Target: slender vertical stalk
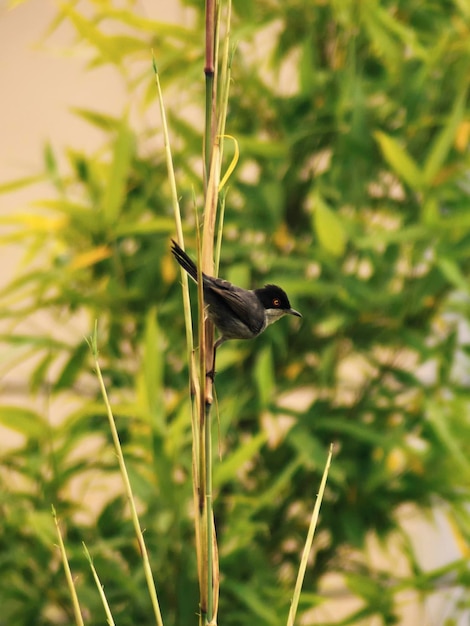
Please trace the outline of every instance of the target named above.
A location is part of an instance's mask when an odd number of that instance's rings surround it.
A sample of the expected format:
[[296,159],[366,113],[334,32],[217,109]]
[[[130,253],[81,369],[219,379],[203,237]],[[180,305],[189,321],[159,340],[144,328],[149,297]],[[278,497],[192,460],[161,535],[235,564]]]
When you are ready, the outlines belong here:
[[95,328],[94,333],[89,342],[94,361],[95,369],[100,389],[105,406],[110,430],[127,499],[130,509],[131,519],[139,548],[142,557],[144,573],[157,625],[163,626],[162,616],[157,595],[157,591],[150,564],[149,556],[144,538],[144,534],[140,524],[132,489],[114,418],[102,374],[98,358],[97,335],[97,326],[95,322]]
[[211,405],[206,405],[205,435],[206,461],[206,476],[205,509],[206,514],[205,518],[207,533],[207,603],[207,614],[210,622],[213,618],[214,595],[213,582],[213,538],[214,530],[212,500],[212,446],[211,421],[210,417]]
[[[202,491],[201,484],[204,474],[201,465],[201,456],[203,452],[203,444],[200,440],[199,435],[200,429],[199,422],[201,394],[197,392],[198,388],[197,371],[195,364],[190,299],[187,273],[181,268],[181,275],[184,313],[185,319],[187,356],[190,375],[189,392],[193,401],[191,405],[192,447],[193,500],[196,519],[195,526],[197,563],[199,580],[203,580],[203,560],[204,556],[202,530],[199,521],[200,500]],[[153,65],[162,122],[166,160],[178,241],[182,248],[184,247],[182,222],[178,198],[175,175],[171,153],[171,149],[167,122],[159,76],[155,60],[153,60]]]
[[[211,432],[211,412],[213,400],[213,382],[211,377],[206,376],[201,382],[201,390],[202,394],[200,408],[202,435],[204,443],[204,457],[205,461],[204,474],[204,490],[202,495],[203,505],[203,518],[205,541],[205,562],[206,569],[204,581],[206,585],[205,607],[207,611],[207,623],[214,621],[213,608],[217,603],[213,582],[213,574],[215,569],[218,573],[218,564],[213,561],[217,553],[213,548],[215,534],[212,495],[212,455]],[[218,184],[220,173],[219,148],[217,138],[213,145],[211,165],[206,193],[203,236],[202,255],[203,268],[206,273],[213,274],[213,251],[218,192]],[[214,372],[214,335],[212,323],[207,320],[205,324],[204,342],[200,341],[203,353],[201,359],[205,365],[204,372],[209,371]]]
[[[213,252],[215,227],[217,208],[218,182],[220,175],[220,163],[216,155],[217,139],[215,133],[217,125],[217,113],[216,108],[217,94],[216,67],[217,67],[218,21],[217,0],[206,0],[206,51],[204,72],[206,77],[206,106],[204,154],[205,179],[205,205],[201,265],[204,272],[213,275]],[[203,561],[205,570],[203,580],[204,588],[201,599],[201,611],[205,610],[205,625],[214,621],[214,597],[213,578],[214,567],[214,529],[212,501],[212,453],[211,430],[212,378],[205,376],[206,372],[214,370],[213,348],[214,340],[213,324],[206,320],[200,336],[201,361],[200,366],[201,377],[200,384],[201,394],[200,415],[201,441],[204,445],[204,484],[201,496],[202,512],[201,519],[204,529],[201,533],[204,537],[204,552]],[[203,312],[200,307],[201,320],[203,318]]]
[[[184,248],[183,229],[174,169],[171,152],[171,147],[165,110],[159,76],[155,60],[153,60],[153,66],[162,123],[165,153],[169,181],[178,242],[180,246]],[[191,366],[193,350],[193,339],[190,302],[188,284],[188,274],[181,268],[181,277],[183,288],[183,303],[185,319],[188,361]],[[192,379],[191,383],[193,387],[196,382]],[[190,371],[194,370],[190,366]]]
[[216,0],[206,0],[205,20],[205,62],[204,71],[206,79],[205,110],[204,162],[204,175],[205,187],[207,188],[212,156],[212,146],[214,137],[213,128],[213,122],[215,115],[215,30]]
[[75,622],[78,626],[84,626],[84,622],[82,617],[78,598],[71,570],[69,565],[61,532],[55,508],[52,505],[52,514],[56,528],[61,556],[67,582],[72,599]]
[[90,566],[94,580],[106,614],[106,618],[108,626],[115,626],[110,607],[104,591],[104,587],[101,582],[99,578],[98,574],[94,566],[93,561],[85,543],[82,542],[85,554]]
[[206,624],[209,616],[210,620],[209,604],[209,580],[207,562],[208,545],[210,536],[207,531],[206,516],[206,505],[205,496],[207,488],[207,471],[208,455],[206,440],[206,422],[204,396],[205,395],[206,365],[205,349],[206,343],[206,325],[204,311],[205,307],[203,289],[202,274],[201,247],[199,233],[199,223],[197,219],[197,243],[198,257],[197,261],[198,267],[198,333],[200,349],[199,354],[199,384],[197,389],[198,405],[198,420],[197,424],[198,430],[197,436],[199,449],[198,470],[198,496],[196,516],[196,525],[199,530],[199,535],[201,563],[199,583],[200,589],[200,606],[202,623]]
[[[227,7],[225,25],[225,38],[221,66],[220,81],[222,86],[219,106],[220,114],[218,127],[217,131],[218,137],[222,139],[220,154],[220,159],[222,162],[223,150],[223,138],[225,134],[225,126],[227,114],[229,91],[231,75],[232,54],[230,54],[230,35],[231,13],[232,7],[231,0],[228,0]],[[220,205],[215,259],[216,269],[216,274],[218,274],[218,267],[219,267],[225,209],[225,201],[226,193],[224,192]]]
[[333,445],[331,443],[320,486],[315,503],[303,552],[290,608],[287,622],[287,626],[294,626],[295,619],[300,598],[301,590],[307,565],[308,558],[312,545],[321,505],[325,489],[330,466],[333,452]]

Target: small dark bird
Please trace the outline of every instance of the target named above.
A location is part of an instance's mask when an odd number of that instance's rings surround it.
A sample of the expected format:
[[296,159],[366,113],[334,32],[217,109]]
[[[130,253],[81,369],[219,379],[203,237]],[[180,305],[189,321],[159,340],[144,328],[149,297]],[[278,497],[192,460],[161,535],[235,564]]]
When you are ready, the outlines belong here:
[[[264,331],[267,326],[287,314],[302,317],[300,313],[291,307],[286,293],[280,287],[270,284],[255,290],[247,290],[234,285],[223,279],[209,276],[203,273],[203,290],[208,316],[221,333],[214,346],[214,359],[216,349],[224,342],[230,339],[250,339],[254,338]],[[172,240],[172,253],[182,268],[197,282],[197,265],[176,242]]]

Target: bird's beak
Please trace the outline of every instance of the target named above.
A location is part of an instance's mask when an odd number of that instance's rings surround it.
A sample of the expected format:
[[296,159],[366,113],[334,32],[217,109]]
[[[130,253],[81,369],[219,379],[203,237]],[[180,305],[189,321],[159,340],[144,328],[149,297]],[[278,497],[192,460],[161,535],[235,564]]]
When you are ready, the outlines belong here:
[[302,314],[297,311],[291,308],[286,312],[289,314],[302,318]]

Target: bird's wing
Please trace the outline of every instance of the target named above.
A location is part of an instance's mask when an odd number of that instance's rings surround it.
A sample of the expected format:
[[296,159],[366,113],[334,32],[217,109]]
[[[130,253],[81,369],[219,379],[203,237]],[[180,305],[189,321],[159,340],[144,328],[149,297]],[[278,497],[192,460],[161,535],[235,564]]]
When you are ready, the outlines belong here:
[[256,334],[260,331],[264,322],[264,311],[262,306],[254,292],[238,288],[227,281],[222,279],[215,279],[211,278],[208,286],[213,293],[219,296],[238,318],[242,322]]

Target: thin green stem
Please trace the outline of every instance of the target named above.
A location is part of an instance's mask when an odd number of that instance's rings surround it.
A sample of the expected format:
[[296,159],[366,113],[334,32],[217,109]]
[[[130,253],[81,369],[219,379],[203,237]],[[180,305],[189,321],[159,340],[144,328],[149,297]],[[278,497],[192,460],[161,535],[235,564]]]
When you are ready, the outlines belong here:
[[[230,54],[230,34],[231,12],[231,0],[228,0],[225,27],[225,33],[224,44],[221,67],[220,80],[222,86],[219,106],[220,114],[217,132],[220,139],[220,161],[222,163],[225,129],[227,114],[231,75],[231,66],[233,54]],[[226,191],[224,191],[221,199],[220,197],[217,236],[215,262],[217,276],[219,266],[222,241],[225,207]]]
[[52,506],[52,514],[56,528],[61,556],[67,582],[72,599],[72,602],[75,619],[77,626],[84,626],[83,618],[82,617],[78,598],[70,567],[68,561],[56,512],[54,506]]
[[207,599],[207,612],[209,621],[212,621],[214,600],[213,593],[213,535],[214,531],[213,524],[212,491],[212,443],[211,422],[210,415],[212,404],[206,404],[205,434],[206,462],[206,482],[205,505],[205,511],[207,535],[207,590],[208,594]]
[[98,590],[106,614],[107,622],[109,626],[113,626],[115,625],[107,599],[102,585],[96,570],[93,563],[91,556],[84,542],[82,542],[85,554],[90,566],[94,580]]
[[[172,201],[173,211],[175,220],[178,243],[184,248],[184,242],[182,222],[177,190],[176,181],[172,158],[170,141],[162,91],[157,67],[154,59],[153,65],[161,116],[167,169]],[[185,321],[187,344],[187,349],[188,363],[191,364],[193,351],[193,338],[191,312],[188,283],[188,275],[181,267],[181,276],[183,296],[183,302]]]
[[225,32],[223,52],[222,58],[220,82],[222,87],[220,91],[220,101],[218,107],[220,112],[218,122],[217,134],[221,137],[223,137],[225,133],[225,127],[227,115],[229,93],[230,87],[233,52],[230,52],[230,35],[231,13],[231,0],[228,0],[227,4],[225,26]]
[[205,62],[204,71],[206,79],[205,110],[204,160],[204,176],[205,188],[207,188],[212,156],[212,146],[214,137],[213,128],[213,120],[215,112],[214,104],[215,100],[214,95],[215,79],[215,12],[216,0],[206,0],[205,17],[206,21],[205,26]]
[[325,489],[333,452],[333,443],[330,447],[321,482],[318,494],[316,500],[304,548],[296,582],[292,601],[288,617],[287,626],[294,626],[294,623],[298,606],[309,555],[312,545],[316,527],[318,520],[320,508]]
[[131,517],[143,561],[144,572],[154,613],[158,626],[163,626],[162,618],[157,595],[156,587],[151,568],[148,553],[144,539],[137,512],[130,482],[117,430],[102,374],[98,358],[97,337],[97,325],[95,322],[95,328],[94,333],[89,343],[93,355],[95,368],[99,384],[106,410],[110,429],[122,479],[124,484],[126,496],[130,507]]
[[213,135],[212,131],[213,109],[212,98],[214,86],[214,74],[206,74],[206,91],[205,100],[206,104],[205,109],[205,124],[204,147],[204,186],[206,190],[209,183],[209,174],[211,169],[212,153]]

